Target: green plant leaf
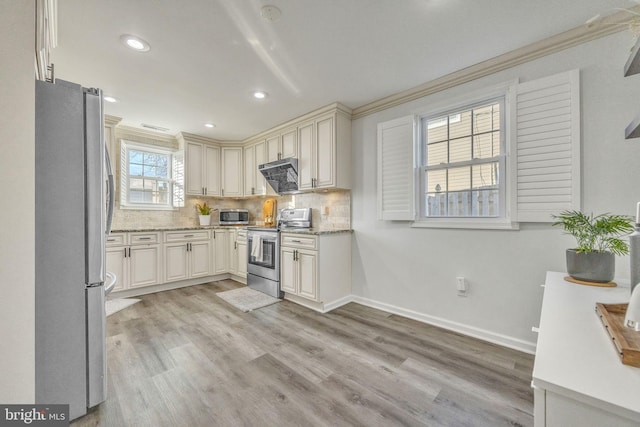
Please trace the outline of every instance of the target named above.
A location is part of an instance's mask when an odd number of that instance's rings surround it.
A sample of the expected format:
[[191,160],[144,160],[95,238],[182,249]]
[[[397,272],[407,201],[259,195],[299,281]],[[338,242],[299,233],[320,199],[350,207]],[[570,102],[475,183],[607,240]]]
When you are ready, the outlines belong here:
[[618,238],[633,231],[633,218],[621,215],[615,215],[607,213],[596,216],[592,214],[588,215],[578,211],[573,210],[571,211],[564,211],[557,215],[551,215],[556,221],[551,225],[556,226],[562,226],[565,232],[573,236],[577,242],[577,252],[585,253],[594,252],[609,251],[617,255],[624,255],[628,254],[629,250],[627,242]]

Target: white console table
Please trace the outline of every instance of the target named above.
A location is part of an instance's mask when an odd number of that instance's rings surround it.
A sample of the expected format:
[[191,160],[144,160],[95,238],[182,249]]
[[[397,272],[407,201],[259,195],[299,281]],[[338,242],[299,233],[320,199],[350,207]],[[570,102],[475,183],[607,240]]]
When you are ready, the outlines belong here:
[[627,303],[631,294],[628,287],[604,288],[573,284],[563,280],[567,273],[547,272],[533,375],[535,426],[560,427],[640,426],[640,369],[622,364],[614,346],[595,312],[595,303]]

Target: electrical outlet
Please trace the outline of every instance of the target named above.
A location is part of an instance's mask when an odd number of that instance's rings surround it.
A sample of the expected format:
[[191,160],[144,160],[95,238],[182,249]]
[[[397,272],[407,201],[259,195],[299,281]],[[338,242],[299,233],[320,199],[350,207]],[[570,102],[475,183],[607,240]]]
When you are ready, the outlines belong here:
[[467,296],[467,292],[468,290],[465,278],[461,276],[457,277],[456,276],[457,287],[456,285],[457,289],[458,296],[462,296],[466,297]]

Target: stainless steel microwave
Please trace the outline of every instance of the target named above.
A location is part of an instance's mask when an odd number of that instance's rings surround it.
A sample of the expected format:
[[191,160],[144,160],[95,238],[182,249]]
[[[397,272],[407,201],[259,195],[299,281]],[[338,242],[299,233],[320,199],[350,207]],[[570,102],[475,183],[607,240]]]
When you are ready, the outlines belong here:
[[247,209],[219,209],[219,225],[249,225],[249,213]]

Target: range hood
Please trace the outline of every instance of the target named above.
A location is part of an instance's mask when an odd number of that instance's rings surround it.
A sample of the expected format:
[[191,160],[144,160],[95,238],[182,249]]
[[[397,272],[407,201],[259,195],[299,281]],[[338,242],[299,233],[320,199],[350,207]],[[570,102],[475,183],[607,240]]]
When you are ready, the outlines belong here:
[[290,194],[298,192],[298,159],[294,158],[286,158],[257,166],[259,170],[265,178],[268,183],[274,190],[278,194]]

